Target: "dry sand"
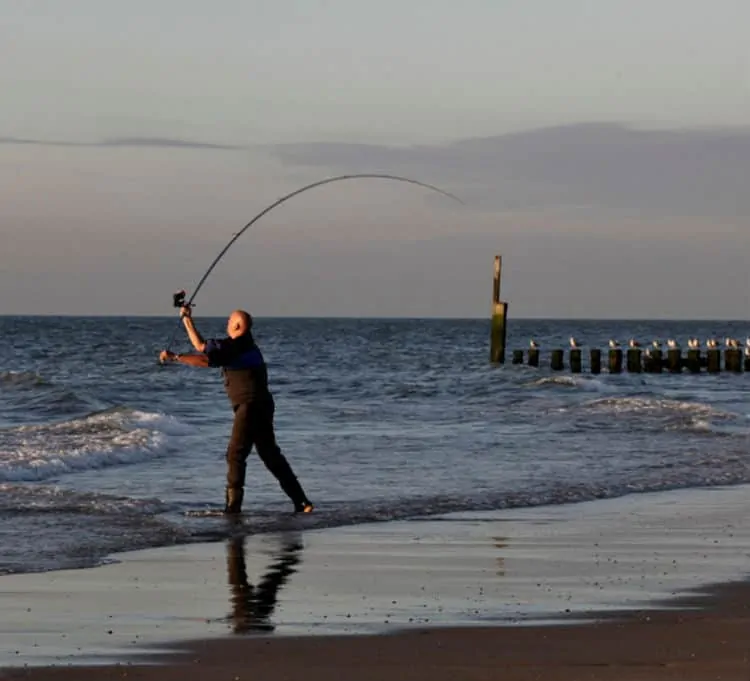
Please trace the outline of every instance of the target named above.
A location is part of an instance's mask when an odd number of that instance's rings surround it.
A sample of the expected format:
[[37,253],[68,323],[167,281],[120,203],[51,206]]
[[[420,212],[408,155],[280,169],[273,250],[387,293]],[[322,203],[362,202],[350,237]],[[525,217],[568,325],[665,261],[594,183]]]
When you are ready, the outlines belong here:
[[302,679],[479,679],[750,679],[748,621],[749,588],[744,583],[750,552],[750,489],[740,487],[647,495],[558,507],[454,515],[422,520],[253,537],[232,542],[173,547],[116,556],[119,562],[96,569],[0,577],[0,678],[59,679]]

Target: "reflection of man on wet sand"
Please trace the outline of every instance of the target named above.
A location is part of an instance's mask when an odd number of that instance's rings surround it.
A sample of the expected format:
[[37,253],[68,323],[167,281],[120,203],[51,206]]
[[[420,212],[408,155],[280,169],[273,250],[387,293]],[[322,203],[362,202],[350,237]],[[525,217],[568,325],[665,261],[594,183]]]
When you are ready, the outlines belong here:
[[254,631],[273,631],[275,627],[269,620],[275,608],[279,591],[290,575],[294,573],[301,559],[302,542],[297,538],[285,537],[283,545],[274,562],[269,567],[256,587],[248,582],[245,558],[245,537],[237,537],[229,540],[227,544],[227,558],[228,578],[231,589],[233,631],[238,634]]

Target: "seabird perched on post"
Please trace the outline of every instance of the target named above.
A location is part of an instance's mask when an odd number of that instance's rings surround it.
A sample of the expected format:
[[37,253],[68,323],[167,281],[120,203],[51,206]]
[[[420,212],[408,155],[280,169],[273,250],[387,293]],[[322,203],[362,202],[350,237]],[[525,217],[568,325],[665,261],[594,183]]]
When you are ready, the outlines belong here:
[[532,348],[534,349],[538,348],[538,343],[533,339],[531,339],[529,344],[531,349]]
[[711,338],[706,341],[706,346],[709,348],[716,348],[718,344],[716,340],[717,339]]
[[610,339],[609,342],[609,347],[614,349],[619,347],[621,345],[620,344],[617,340],[613,339]]
[[570,339],[570,344],[571,348],[578,348],[579,346],[579,342],[575,338],[571,336]]
[[632,348],[637,348],[641,346],[640,342],[632,338],[631,338],[628,343],[629,347]]
[[667,342],[667,346],[671,349],[676,349],[680,347],[679,343],[676,340],[672,339],[668,339]]

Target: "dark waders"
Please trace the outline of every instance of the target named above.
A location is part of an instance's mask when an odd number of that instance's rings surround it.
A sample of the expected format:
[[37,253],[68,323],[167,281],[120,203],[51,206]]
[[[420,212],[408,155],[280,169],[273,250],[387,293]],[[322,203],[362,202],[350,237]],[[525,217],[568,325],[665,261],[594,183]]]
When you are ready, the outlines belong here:
[[292,501],[297,511],[301,511],[308,501],[302,488],[290,465],[276,442],[273,421],[275,407],[273,401],[234,405],[234,420],[231,437],[227,450],[226,457],[228,467],[227,474],[226,503],[225,513],[239,513],[242,505],[246,471],[246,461],[253,446],[266,467],[277,480],[281,488]]

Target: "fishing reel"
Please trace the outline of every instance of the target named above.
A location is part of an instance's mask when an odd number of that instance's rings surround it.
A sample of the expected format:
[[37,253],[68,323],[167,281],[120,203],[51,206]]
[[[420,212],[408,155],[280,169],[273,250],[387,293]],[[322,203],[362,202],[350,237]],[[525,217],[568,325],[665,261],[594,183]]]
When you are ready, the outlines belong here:
[[173,294],[173,306],[176,308],[180,308],[187,307],[192,309],[193,304],[185,302],[186,290],[181,290]]

